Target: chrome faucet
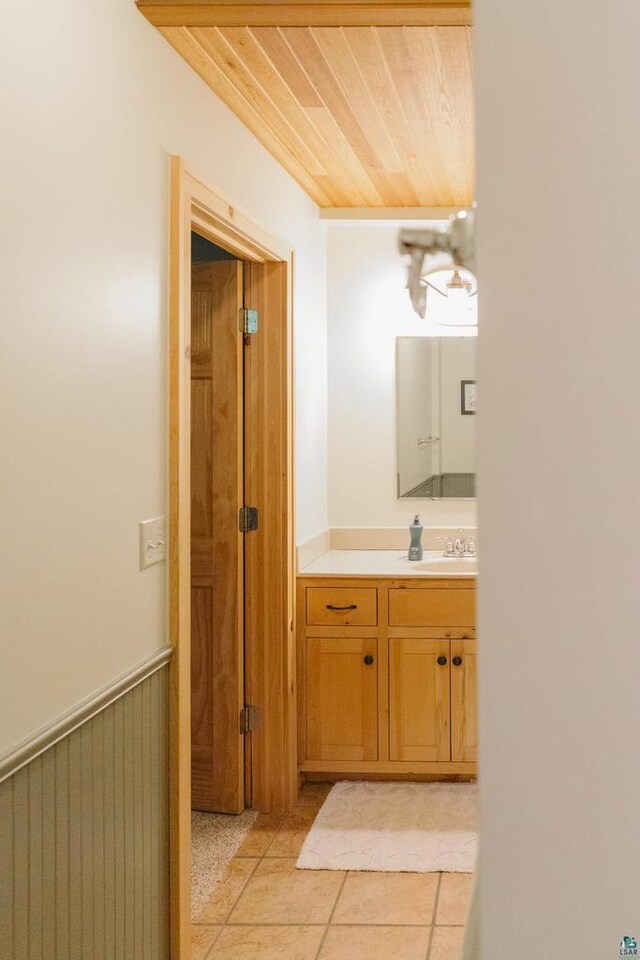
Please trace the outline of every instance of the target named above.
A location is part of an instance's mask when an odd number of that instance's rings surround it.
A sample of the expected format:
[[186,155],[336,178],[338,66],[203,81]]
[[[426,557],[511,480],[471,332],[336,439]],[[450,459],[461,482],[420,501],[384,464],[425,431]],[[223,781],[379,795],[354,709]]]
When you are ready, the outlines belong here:
[[447,558],[452,557],[458,558],[467,557],[473,557],[477,556],[477,547],[474,538],[471,536],[467,542],[464,537],[459,536],[455,540],[451,537],[443,537],[435,538],[445,542],[443,557]]
[[455,549],[454,540],[450,537],[437,537],[436,540],[443,541],[445,542],[443,557],[451,557],[456,556]]

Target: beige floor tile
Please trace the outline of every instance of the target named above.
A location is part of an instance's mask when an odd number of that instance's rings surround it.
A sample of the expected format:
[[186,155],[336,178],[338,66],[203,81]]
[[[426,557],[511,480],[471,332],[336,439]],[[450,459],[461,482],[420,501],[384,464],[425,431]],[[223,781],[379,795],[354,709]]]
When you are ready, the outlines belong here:
[[210,956],[210,960],[314,960],[324,932],[324,926],[246,926],[242,927],[225,927],[223,932]]
[[318,960],[425,960],[431,928],[427,927],[342,926],[344,927],[330,927]]
[[343,881],[344,873],[329,871],[296,871],[294,859],[272,859],[262,860],[235,907],[229,919],[228,923],[257,924],[319,924],[327,922]]
[[219,925],[192,925],[191,932],[191,960],[204,960],[208,957],[209,951],[218,938],[223,928]]
[[317,814],[313,807],[295,809],[293,813],[284,819],[279,830],[267,850],[265,856],[274,857],[297,858],[307,835]]
[[260,814],[256,820],[243,843],[235,856],[242,857],[262,857],[269,847],[282,825],[283,818],[279,816],[264,815]]
[[393,924],[426,925],[431,924],[439,874],[384,873],[349,873],[334,914],[332,923],[376,925]]
[[462,925],[466,923],[470,902],[473,883],[473,874],[443,873],[440,888],[436,919],[436,924]]
[[239,858],[231,861],[227,873],[216,886],[208,903],[204,905],[197,918],[197,923],[208,923],[212,924],[224,922],[260,860],[248,858]]
[[431,949],[428,960],[460,960],[461,956],[464,938],[464,927],[460,926],[446,927],[434,927]]

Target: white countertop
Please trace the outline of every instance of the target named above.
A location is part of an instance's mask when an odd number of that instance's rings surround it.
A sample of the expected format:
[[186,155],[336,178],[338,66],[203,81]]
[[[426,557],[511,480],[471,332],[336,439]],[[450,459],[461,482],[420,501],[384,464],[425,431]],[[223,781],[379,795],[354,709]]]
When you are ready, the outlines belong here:
[[443,558],[441,551],[424,551],[423,562],[408,561],[407,551],[400,552],[393,550],[331,550],[297,572],[299,576],[345,577],[349,576],[398,577],[416,576],[421,577],[460,578],[477,576],[477,558]]

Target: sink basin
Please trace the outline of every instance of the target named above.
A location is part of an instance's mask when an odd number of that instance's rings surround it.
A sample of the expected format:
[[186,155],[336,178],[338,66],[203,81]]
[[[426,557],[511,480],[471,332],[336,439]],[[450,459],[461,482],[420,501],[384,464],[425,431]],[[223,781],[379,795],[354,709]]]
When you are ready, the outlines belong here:
[[434,556],[429,557],[425,556],[423,560],[412,565],[414,570],[425,573],[475,576],[478,571],[478,557],[444,557],[439,553]]

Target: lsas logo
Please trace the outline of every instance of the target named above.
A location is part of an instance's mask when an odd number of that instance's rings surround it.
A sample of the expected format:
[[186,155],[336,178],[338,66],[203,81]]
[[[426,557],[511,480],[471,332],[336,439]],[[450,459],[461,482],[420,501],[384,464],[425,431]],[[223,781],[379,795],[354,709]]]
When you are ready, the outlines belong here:
[[638,957],[638,943],[636,938],[632,936],[626,935],[622,937],[620,942],[619,957],[623,958],[630,957]]

